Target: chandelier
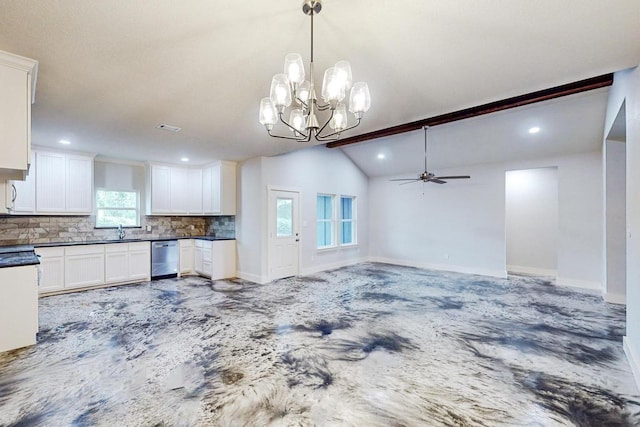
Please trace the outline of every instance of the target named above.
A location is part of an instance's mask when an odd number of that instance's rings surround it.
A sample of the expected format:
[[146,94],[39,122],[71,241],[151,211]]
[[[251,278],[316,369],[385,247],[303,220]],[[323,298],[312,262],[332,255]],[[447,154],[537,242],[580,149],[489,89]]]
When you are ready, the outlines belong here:
[[[304,0],[302,7],[303,12],[311,18],[311,50],[309,70],[309,80],[305,80],[305,72],[301,55],[296,53],[288,54],[285,58],[284,73],[273,76],[269,97],[262,98],[260,105],[259,120],[265,127],[270,136],[304,142],[310,141],[312,136],[318,141],[333,141],[339,139],[341,133],[358,126],[365,112],[369,110],[371,102],[368,85],[363,82],[352,83],[352,74],[350,64],[346,61],[340,61],[325,71],[321,93],[321,98],[324,103],[320,103],[315,90],[313,54],[313,17],[322,10],[321,0]],[[285,125],[293,133],[289,135],[277,135],[271,132],[278,121]],[[346,102],[348,93],[348,109],[355,118],[355,123],[349,125]],[[321,125],[316,113],[327,111],[324,121]],[[285,110],[290,107],[290,113],[285,121]]]

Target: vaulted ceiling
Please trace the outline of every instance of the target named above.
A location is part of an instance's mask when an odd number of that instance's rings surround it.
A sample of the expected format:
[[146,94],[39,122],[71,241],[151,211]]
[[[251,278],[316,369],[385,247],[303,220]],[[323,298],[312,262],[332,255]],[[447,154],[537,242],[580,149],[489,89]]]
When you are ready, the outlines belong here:
[[[257,119],[259,99],[268,95],[271,77],[282,71],[284,55],[299,51],[306,63],[309,59],[309,19],[301,13],[301,0],[206,2],[201,0],[105,1],[0,0],[0,49],[39,60],[38,84],[33,114],[33,144],[55,147],[62,138],[72,141],[70,148],[118,158],[175,162],[185,155],[196,165],[215,159],[241,160],[262,155],[274,155],[306,146],[269,138]],[[341,59],[350,60],[355,80],[369,82],[373,104],[362,124],[351,136],[631,67],[640,63],[640,3],[636,0],[596,0],[476,1],[416,0],[406,1],[324,0],[322,12],[315,19],[316,79],[321,79],[324,69]],[[463,122],[447,125],[457,141],[474,140],[474,146],[489,147],[495,138],[490,135],[474,137]],[[591,109],[602,111],[604,90],[592,96],[578,97],[581,109],[588,100],[599,103]],[[411,140],[421,152],[421,132],[396,137],[398,141]],[[439,153],[439,158],[459,158],[459,142],[453,143],[447,152]],[[172,133],[155,129],[160,122],[183,127],[180,133]],[[362,149],[355,147],[346,151],[353,157]],[[434,127],[433,138],[444,132]]]

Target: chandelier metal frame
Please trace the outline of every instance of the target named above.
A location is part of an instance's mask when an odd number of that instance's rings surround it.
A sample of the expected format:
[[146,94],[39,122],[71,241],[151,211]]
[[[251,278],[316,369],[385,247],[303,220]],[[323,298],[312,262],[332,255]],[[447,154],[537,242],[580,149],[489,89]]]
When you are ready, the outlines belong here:
[[[368,86],[365,82],[352,83],[351,69],[348,61],[340,61],[325,72],[321,95],[324,103],[320,103],[315,89],[314,72],[314,16],[322,10],[321,0],[305,0],[302,5],[302,12],[309,17],[311,23],[309,81],[304,81],[304,68],[300,54],[289,54],[285,59],[285,73],[275,75],[272,81],[270,97],[261,99],[259,121],[266,127],[269,136],[301,142],[309,142],[312,137],[321,142],[338,140],[342,132],[348,131],[358,126],[364,114],[370,108],[370,96]],[[277,121],[284,124],[294,135],[279,135],[272,132]],[[350,90],[349,109],[357,122],[349,127],[345,101],[346,93]],[[330,111],[330,117],[321,125],[316,114],[319,111]],[[297,108],[292,109],[289,121],[284,118],[285,109],[295,102]],[[328,133],[323,133],[327,127],[333,130]]]

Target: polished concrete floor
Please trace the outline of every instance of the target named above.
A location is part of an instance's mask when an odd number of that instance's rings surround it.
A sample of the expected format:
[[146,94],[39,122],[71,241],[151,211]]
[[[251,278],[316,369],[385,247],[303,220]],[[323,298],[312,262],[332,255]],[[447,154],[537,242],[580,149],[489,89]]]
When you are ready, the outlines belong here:
[[625,328],[624,307],[604,303],[601,297],[556,286],[540,278],[513,276],[506,280],[371,263],[260,285],[239,281],[209,281],[198,278],[176,279],[43,298],[40,302],[40,331],[37,346],[0,355],[0,425],[50,426],[307,426],[435,426],[442,425],[473,426],[640,425],[640,399],[621,346]]

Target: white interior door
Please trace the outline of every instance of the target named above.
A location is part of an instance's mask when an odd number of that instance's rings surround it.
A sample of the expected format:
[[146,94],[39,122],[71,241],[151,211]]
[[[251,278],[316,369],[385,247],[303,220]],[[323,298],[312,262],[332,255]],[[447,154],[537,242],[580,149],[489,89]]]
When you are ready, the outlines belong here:
[[285,191],[271,189],[269,193],[269,247],[268,260],[270,281],[286,277],[297,276],[299,272],[299,192]]

